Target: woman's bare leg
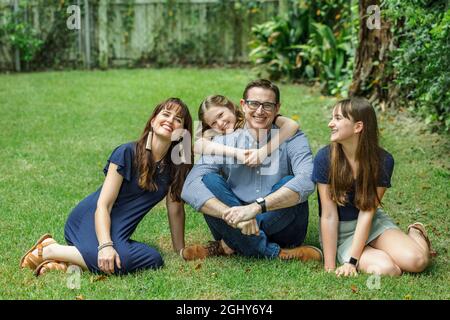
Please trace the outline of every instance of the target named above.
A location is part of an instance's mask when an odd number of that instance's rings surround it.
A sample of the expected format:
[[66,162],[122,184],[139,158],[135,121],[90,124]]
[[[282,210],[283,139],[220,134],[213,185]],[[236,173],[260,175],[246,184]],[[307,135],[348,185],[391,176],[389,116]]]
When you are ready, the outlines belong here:
[[412,229],[408,235],[397,229],[388,229],[376,239],[370,243],[371,246],[387,253],[393,260],[403,271],[416,273],[421,272],[429,265],[429,249],[424,238],[414,232]]
[[366,246],[361,256],[358,267],[359,270],[368,273],[382,275],[398,276],[402,274],[402,270],[401,269],[386,252],[374,248],[370,246]]
[[422,235],[420,231],[414,228],[411,228],[408,234],[408,236],[416,242],[422,249],[424,253],[428,255],[430,252],[428,245],[426,241]]
[[[43,260],[55,260],[77,265],[81,267],[84,271],[88,269],[86,264],[81,254],[75,246],[69,246],[57,244],[52,244],[43,248]],[[37,249],[32,252],[36,256],[39,254]],[[51,238],[42,241],[45,243],[51,240]]]

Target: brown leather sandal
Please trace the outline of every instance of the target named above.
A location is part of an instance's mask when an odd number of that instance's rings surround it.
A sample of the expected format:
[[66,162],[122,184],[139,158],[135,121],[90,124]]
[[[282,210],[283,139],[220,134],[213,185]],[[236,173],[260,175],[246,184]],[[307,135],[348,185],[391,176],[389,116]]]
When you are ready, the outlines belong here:
[[[33,247],[28,250],[23,256],[20,261],[19,266],[21,268],[29,267],[30,269],[34,270],[44,261],[43,256],[43,248],[52,244],[58,243],[52,238],[53,237],[49,234],[44,234],[46,235],[41,236]],[[35,256],[32,252],[36,249],[38,249],[38,256]],[[43,241],[47,239],[52,239],[44,244]]]
[[407,231],[407,233],[409,233],[411,228],[418,230],[426,242],[429,249],[430,256],[434,257],[437,255],[436,251],[432,249],[431,243],[428,236],[424,226],[423,224],[419,222],[416,222],[408,226]]
[[49,271],[56,270],[65,272],[68,268],[68,263],[54,260],[45,260],[35,269],[34,274],[37,277]]

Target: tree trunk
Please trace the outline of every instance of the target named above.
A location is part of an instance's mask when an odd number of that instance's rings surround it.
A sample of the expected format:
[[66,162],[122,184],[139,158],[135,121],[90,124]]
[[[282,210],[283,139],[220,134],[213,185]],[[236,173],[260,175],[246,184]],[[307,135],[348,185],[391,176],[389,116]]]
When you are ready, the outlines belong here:
[[387,70],[388,56],[393,40],[390,30],[390,23],[384,19],[380,15],[377,23],[374,10],[368,11],[369,6],[378,6],[378,12],[380,12],[380,0],[359,0],[359,15],[360,19],[359,40],[359,44],[355,56],[355,65],[353,75],[352,83],[348,94],[366,97],[373,103],[380,106],[383,112],[387,106],[388,107],[393,104],[396,96],[396,90],[393,81],[393,74]]

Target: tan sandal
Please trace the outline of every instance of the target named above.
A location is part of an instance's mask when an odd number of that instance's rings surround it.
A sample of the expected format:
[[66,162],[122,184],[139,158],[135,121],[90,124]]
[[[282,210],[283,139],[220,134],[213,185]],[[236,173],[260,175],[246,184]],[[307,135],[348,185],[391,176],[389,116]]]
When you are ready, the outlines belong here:
[[[43,248],[52,244],[56,244],[57,243],[52,237],[50,234],[45,234],[39,238],[35,245],[24,254],[20,261],[19,266],[21,268],[29,267],[30,269],[34,270],[44,261],[43,256]],[[38,256],[35,256],[32,252],[36,249],[38,249]],[[52,239],[44,244],[43,242],[47,239]]]
[[68,268],[68,263],[54,260],[45,260],[35,269],[34,274],[37,277],[49,271],[56,270],[65,272]]
[[419,222],[416,222],[408,226],[407,231],[407,233],[409,233],[411,228],[418,230],[426,242],[429,249],[430,256],[434,257],[437,255],[436,251],[432,249],[431,242],[428,237],[427,233],[423,224]]

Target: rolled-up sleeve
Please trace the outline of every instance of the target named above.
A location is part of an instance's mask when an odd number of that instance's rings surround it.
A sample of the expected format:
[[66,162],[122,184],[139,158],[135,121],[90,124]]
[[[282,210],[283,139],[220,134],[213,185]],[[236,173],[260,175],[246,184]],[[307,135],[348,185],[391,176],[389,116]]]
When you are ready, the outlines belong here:
[[313,158],[311,150],[305,134],[301,131],[288,141],[286,147],[288,156],[294,177],[283,186],[293,191],[298,193],[300,197],[300,202],[307,201],[309,195],[313,193],[315,188],[315,184],[312,180],[313,162]]
[[200,211],[200,209],[204,204],[208,200],[215,197],[211,192],[205,185],[202,180],[203,176],[210,173],[218,173],[221,167],[220,162],[216,161],[218,157],[208,156],[202,156],[199,160],[193,167],[186,179],[182,191],[181,196],[183,200],[194,208],[195,210]]

